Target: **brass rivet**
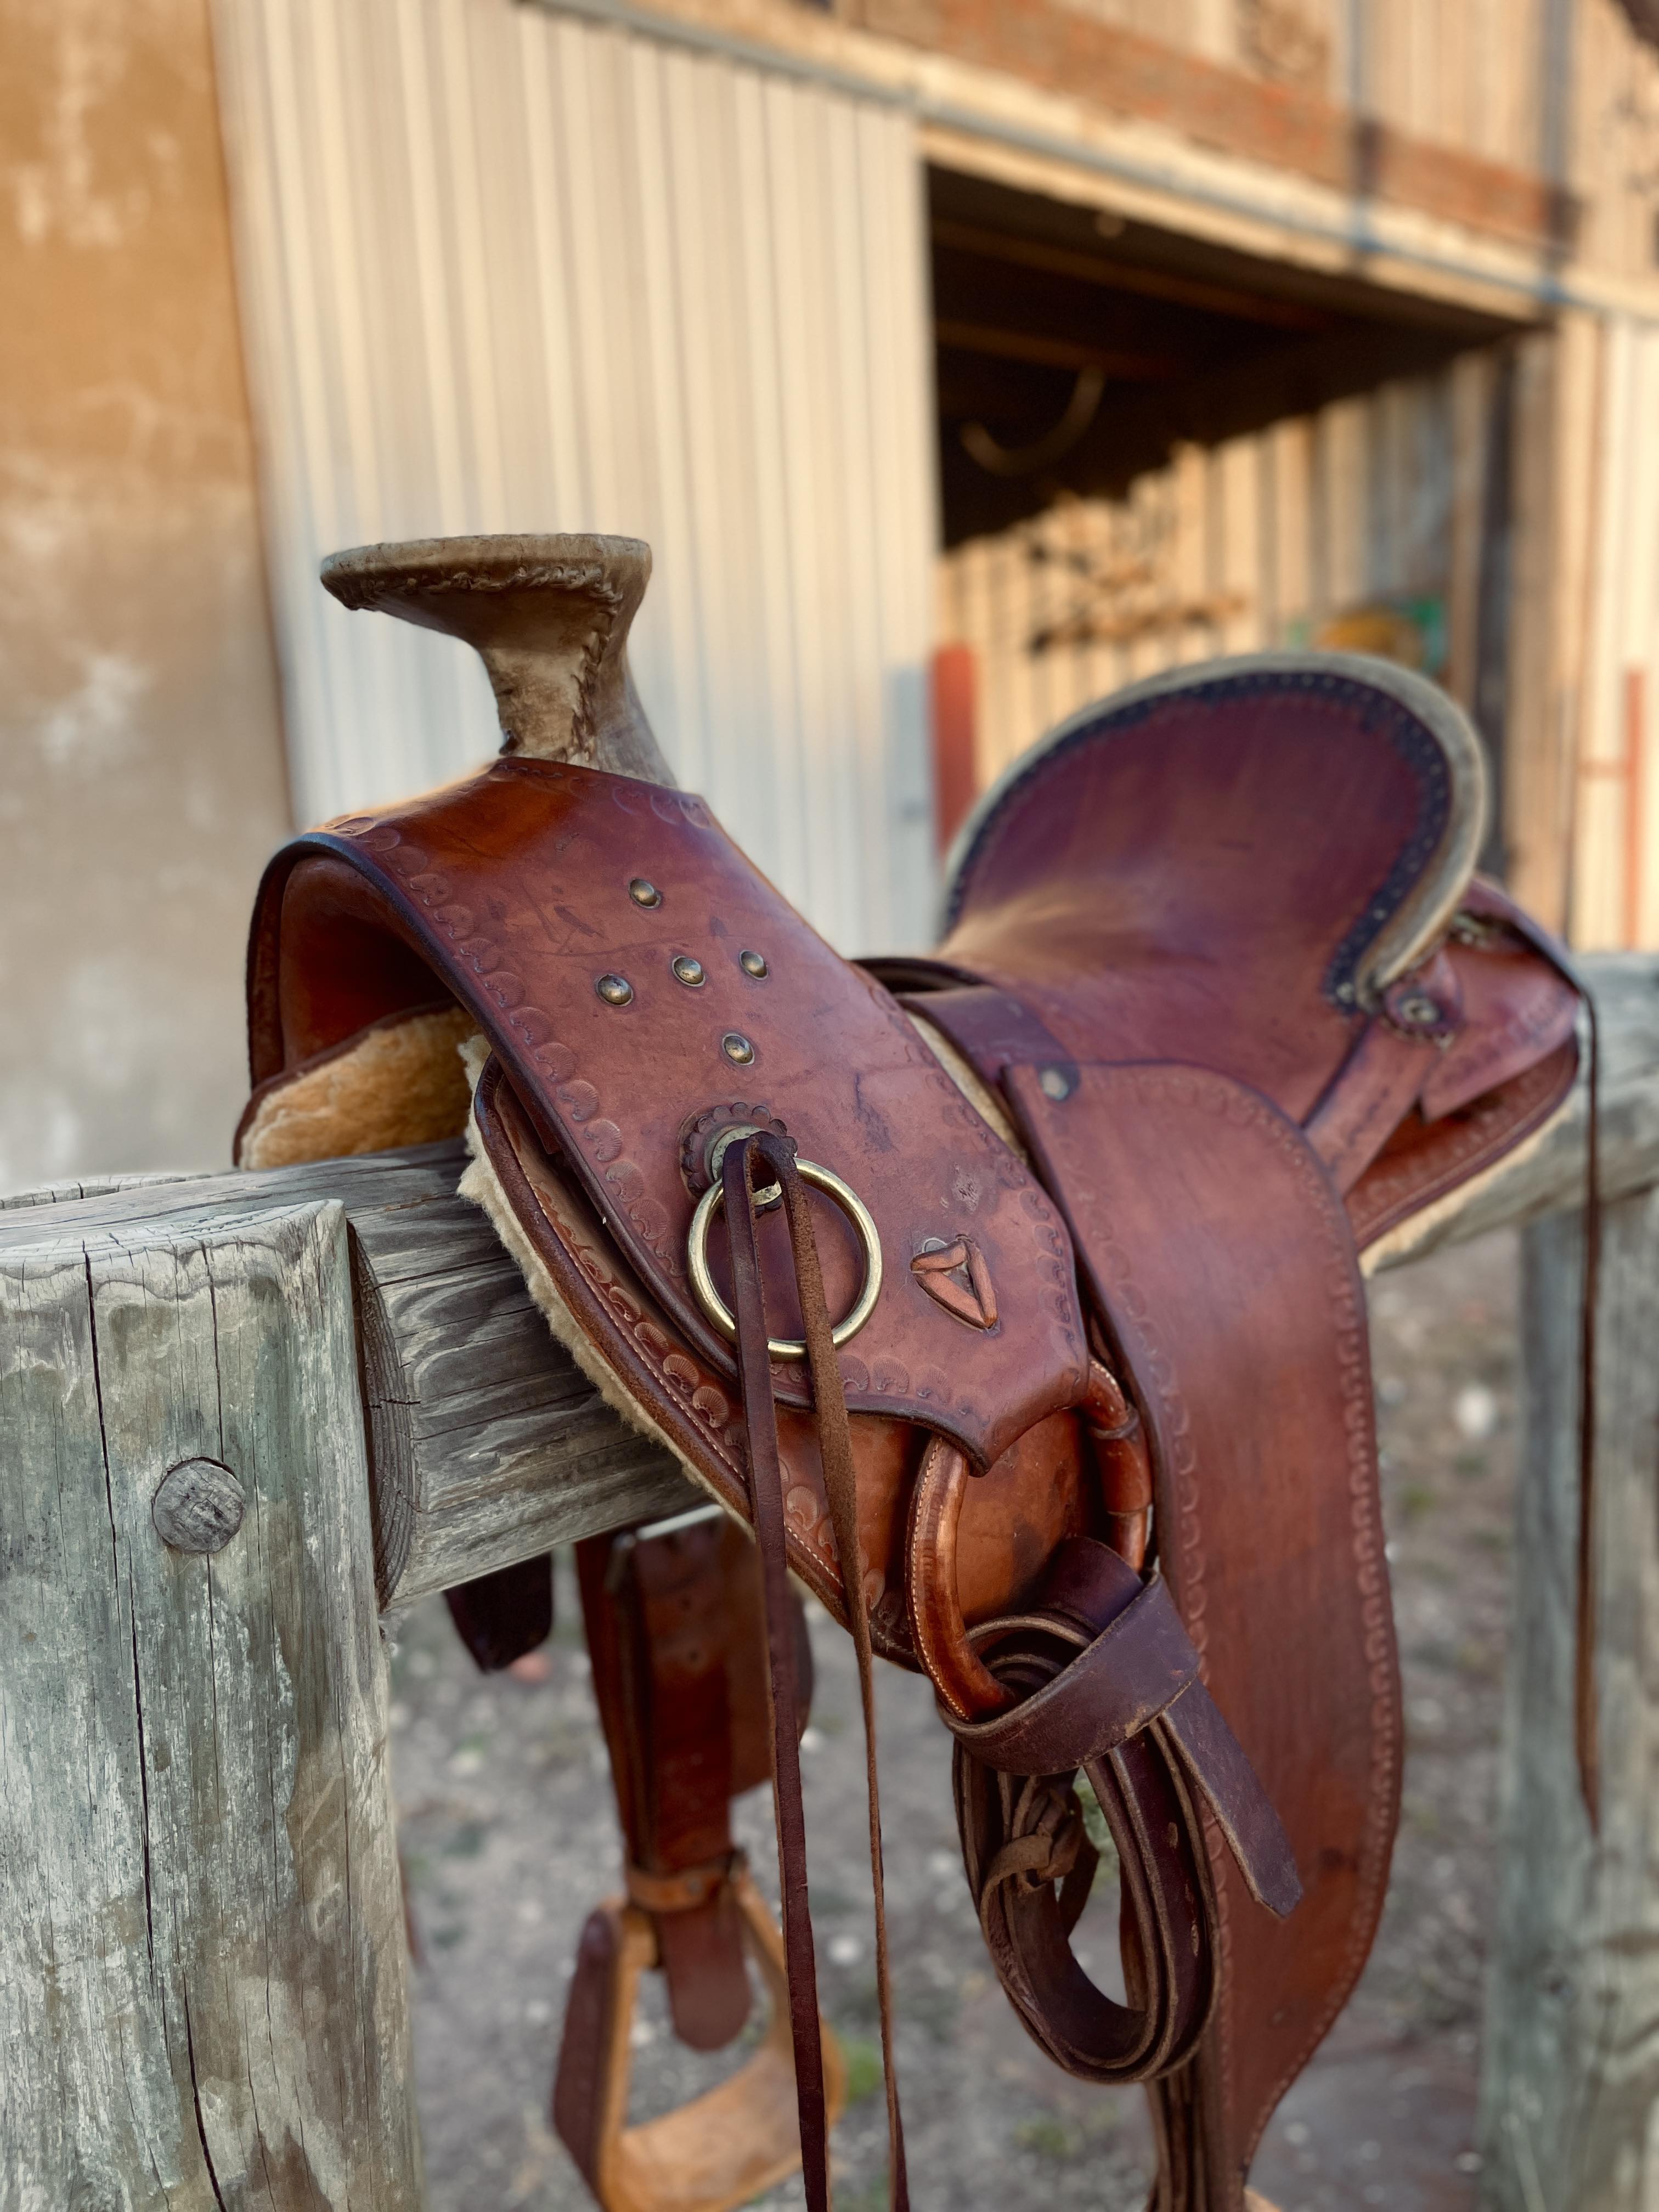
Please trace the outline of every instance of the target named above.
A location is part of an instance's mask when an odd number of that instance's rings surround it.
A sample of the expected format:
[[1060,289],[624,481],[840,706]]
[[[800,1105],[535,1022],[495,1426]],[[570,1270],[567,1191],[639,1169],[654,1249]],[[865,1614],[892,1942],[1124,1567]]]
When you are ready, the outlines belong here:
[[727,1032],[721,1038],[721,1049],[729,1060],[738,1065],[749,1065],[755,1059],[755,1048],[750,1040],[738,1032]]
[[763,979],[769,973],[769,967],[765,957],[757,951],[746,950],[740,953],[739,963],[744,971],[752,978]]
[[642,908],[653,908],[662,904],[662,894],[648,879],[637,876],[630,880],[629,886],[629,896],[635,903]]
[[599,996],[606,1003],[614,1007],[623,1007],[630,1003],[635,995],[633,988],[623,976],[612,973],[608,973],[597,977],[594,987]]
[[1410,1026],[1427,1027],[1437,1024],[1442,1019],[1442,1010],[1437,1001],[1426,994],[1419,993],[1407,995],[1400,1002],[1396,1011],[1396,1018]]
[[679,955],[671,962],[672,972],[678,981],[688,988],[695,988],[702,986],[705,981],[705,971],[700,961],[690,955]]

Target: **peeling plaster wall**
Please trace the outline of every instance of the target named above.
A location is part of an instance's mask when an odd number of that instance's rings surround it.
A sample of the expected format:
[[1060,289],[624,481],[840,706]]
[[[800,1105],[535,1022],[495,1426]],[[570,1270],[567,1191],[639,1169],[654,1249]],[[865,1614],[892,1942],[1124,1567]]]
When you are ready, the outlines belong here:
[[262,573],[251,434],[242,374],[206,0],[0,0],[0,1190],[83,1172],[222,1163],[246,1085],[240,997],[245,924],[259,867],[289,819],[276,683]]

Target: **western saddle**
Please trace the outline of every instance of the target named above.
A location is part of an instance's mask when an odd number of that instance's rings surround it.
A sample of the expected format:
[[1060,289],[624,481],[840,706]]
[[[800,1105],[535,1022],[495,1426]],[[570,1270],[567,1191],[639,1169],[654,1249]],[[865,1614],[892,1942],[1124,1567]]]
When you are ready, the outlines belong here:
[[[719,1508],[578,1547],[581,1601],[626,1848],[626,1894],[598,1907],[580,1939],[554,2097],[555,2123],[599,2203],[615,2212],[724,2212],[801,2165],[811,2212],[828,2212],[830,2136],[844,2074],[817,2001],[799,1759],[811,1668],[796,1578],[852,1635],[863,1700],[893,2204],[908,2203],[890,2026],[872,1681],[874,1656],[927,1674],[950,1732],[964,1869],[993,1966],[1030,2036],[1073,2075],[1148,2087],[1158,2149],[1158,2212],[1241,2212],[1253,2147],[1357,1980],[1382,1903],[1400,1796],[1401,1704],[1381,1523],[1359,1254],[1539,1130],[1574,1083],[1580,995],[1561,951],[1474,867],[1486,819],[1481,749],[1451,701],[1416,674],[1342,653],[1260,653],[1158,675],[1073,717],[1017,762],[977,806],[950,860],[943,940],[933,956],[848,963],[816,934],[667,771],[627,675],[626,635],[649,572],[647,549],[622,538],[507,537],[368,547],[324,564],[331,593],[471,641],[489,668],[506,738],[500,759],[450,787],[299,836],[272,861],[258,900],[248,968],[253,1092],[237,1139],[249,1165],[468,1134],[467,1176],[559,1338],[629,1423],[665,1441]],[[701,2050],[729,2045],[750,2012],[750,1961],[772,1999],[770,2025],[744,2064],[703,2099],[646,2125],[628,2125],[628,2021],[641,1971],[661,1969],[678,2035]],[[552,1585],[542,1559],[454,1592],[454,1617],[481,1664],[504,1665],[549,1632]],[[1094,1986],[1068,1943],[1096,1870],[1079,1776],[1116,1845],[1125,2002]],[[783,1903],[781,1936],[732,1844],[730,1799],[771,1777]]]

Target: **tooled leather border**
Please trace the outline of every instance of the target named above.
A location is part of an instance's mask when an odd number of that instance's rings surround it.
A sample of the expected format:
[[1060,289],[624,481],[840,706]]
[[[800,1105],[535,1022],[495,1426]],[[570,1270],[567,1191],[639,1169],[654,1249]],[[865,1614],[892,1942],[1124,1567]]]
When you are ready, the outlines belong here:
[[[1396,1653],[1376,1485],[1364,1290],[1346,1213],[1297,1126],[1250,1090],[1200,1068],[1119,1066],[1112,1073],[1133,1077],[1139,1092],[1153,1104],[1176,1097],[1218,1118],[1247,1118],[1279,1147],[1307,1197],[1323,1237],[1327,1289],[1335,1319],[1347,1446],[1351,1547],[1370,1705],[1370,1784],[1352,1928],[1338,1977],[1297,2051],[1270,2093],[1239,2152],[1246,2166],[1279,2102],[1300,2074],[1348,1999],[1372,1948],[1382,1910],[1398,1814],[1403,1757]],[[1077,1247],[1094,1268],[1097,1254],[1109,1249],[1118,1261],[1109,1279],[1133,1294],[1112,1307],[1113,1326],[1133,1340],[1158,1382],[1160,1438],[1170,1462],[1182,1560],[1183,1617],[1203,1662],[1207,1641],[1201,1601],[1204,1567],[1197,1462],[1176,1458],[1173,1446],[1191,1427],[1176,1361],[1160,1340],[1148,1335],[1142,1321],[1148,1303],[1137,1294],[1129,1255],[1109,1234],[1104,1248],[1073,1224]],[[1222,2005],[1213,2027],[1224,2102],[1229,2106],[1232,2060],[1227,2008]],[[1225,1885],[1218,1874],[1218,1931],[1224,1968],[1230,1949]],[[1222,1839],[1211,1835],[1210,1857],[1219,1860]]]
[[[587,1238],[550,1215],[520,1154],[511,1125],[516,1114],[531,1141],[538,1143],[501,1062],[491,1056],[479,1081],[473,1110],[479,1138],[516,1217],[578,1325],[641,1400],[682,1460],[694,1462],[722,1504],[748,1523],[747,1470],[730,1382],[708,1371],[639,1282],[628,1261],[598,1232]],[[783,1501],[790,1564],[843,1626],[846,1607],[823,1487],[795,1470]],[[902,1603],[889,1605],[886,1578],[860,1547],[873,1639],[881,1656],[909,1670],[915,1670]],[[544,1156],[544,1170],[582,1216],[591,1210],[585,1191],[559,1176],[556,1163]]]

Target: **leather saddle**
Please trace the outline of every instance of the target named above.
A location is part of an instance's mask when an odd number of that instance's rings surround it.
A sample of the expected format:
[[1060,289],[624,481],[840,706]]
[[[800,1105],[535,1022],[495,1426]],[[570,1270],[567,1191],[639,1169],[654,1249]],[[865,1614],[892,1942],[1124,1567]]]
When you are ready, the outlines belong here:
[[[489,1212],[558,1336],[629,1420],[664,1440],[711,1497],[712,1510],[578,1547],[584,1612],[626,1843],[628,1894],[599,1908],[582,1938],[555,2097],[556,2124],[602,2204],[720,2212],[802,2162],[809,2206],[824,2208],[841,2069],[817,2002],[798,1755],[811,1668],[792,1577],[852,1633],[863,1686],[893,2201],[908,2201],[891,2048],[871,1679],[873,1656],[927,1673],[950,1731],[965,1871],[993,1963],[1024,2026],[1058,2064],[1088,2080],[1147,2083],[1159,2150],[1158,2212],[1238,2212],[1261,2130],[1353,1988],[1377,1924],[1397,1814],[1402,1740],[1358,1255],[1491,1165],[1550,1118],[1575,1079],[1579,996],[1560,951],[1474,867],[1485,834],[1486,772],[1473,730],[1433,685],[1382,662],[1340,654],[1258,653],[1158,676],[1073,717],[1016,763],[972,815],[950,863],[944,939],[933,956],[848,963],[820,939],[666,771],[627,677],[625,636],[649,571],[645,547],[615,538],[495,538],[367,548],[325,564],[331,592],[467,639],[489,669],[506,741],[496,763],[441,790],[298,837],[271,862],[255,911],[249,970],[253,1093],[237,1142],[250,1165],[470,1133],[467,1189]],[[750,2010],[749,1960],[773,1996],[772,2025],[749,2063],[705,2100],[642,2129],[627,2126],[627,2017],[640,1972],[663,1968],[677,2031],[700,2048],[729,2043]],[[456,1619],[482,1664],[502,1664],[548,1630],[548,1566],[528,1562],[453,1595]],[[1125,2002],[1097,1989],[1068,1947],[1097,1866],[1084,1810],[1091,1795],[1116,1845]],[[730,1797],[772,1776],[784,1907],[781,1943],[731,1843]]]

